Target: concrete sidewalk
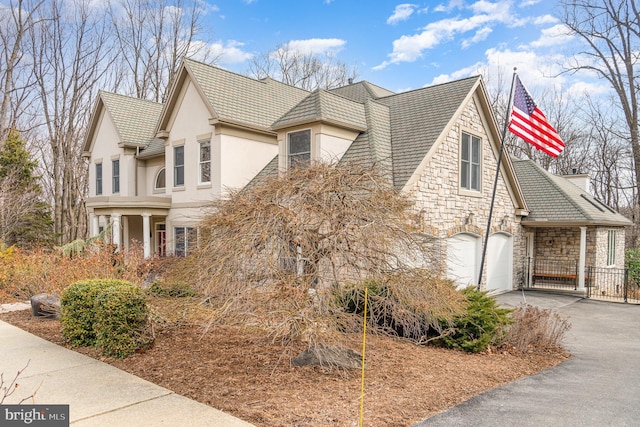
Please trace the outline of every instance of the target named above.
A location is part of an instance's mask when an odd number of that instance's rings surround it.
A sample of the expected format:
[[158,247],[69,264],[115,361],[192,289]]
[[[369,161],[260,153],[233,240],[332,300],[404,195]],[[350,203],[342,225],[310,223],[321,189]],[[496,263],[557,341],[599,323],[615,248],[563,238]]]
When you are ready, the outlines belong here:
[[640,305],[603,302],[569,296],[547,294],[538,292],[512,292],[496,297],[503,306],[515,307],[524,301],[532,305],[553,309],[568,318],[572,325],[565,343],[572,355],[570,359],[553,368],[484,393],[418,424],[419,427],[436,426],[595,426],[636,426],[640,424]]
[[213,408],[182,396],[104,363],[54,344],[6,323],[0,320],[0,371],[4,375],[5,386],[12,380],[18,371],[28,365],[18,379],[19,386],[13,395],[6,399],[4,404],[14,404],[36,391],[35,398],[23,403],[28,404],[70,404],[70,423],[74,426],[170,426],[187,425],[191,427],[212,426],[247,427],[252,425]]

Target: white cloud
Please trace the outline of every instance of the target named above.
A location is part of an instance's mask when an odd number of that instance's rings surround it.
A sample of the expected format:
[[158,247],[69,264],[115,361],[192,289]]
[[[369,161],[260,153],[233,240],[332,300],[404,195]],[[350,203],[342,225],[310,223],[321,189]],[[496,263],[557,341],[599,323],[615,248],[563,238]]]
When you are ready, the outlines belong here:
[[[388,59],[374,68],[376,70],[382,69],[391,64],[402,62],[412,62],[420,58],[425,50],[433,49],[440,44],[451,40],[457,35],[475,31],[475,35],[463,42],[463,47],[468,46],[472,43],[483,40],[491,33],[493,25],[502,24],[511,26],[520,25],[525,21],[516,19],[511,13],[511,0],[504,0],[493,3],[485,0],[480,0],[470,5],[471,16],[463,18],[457,17],[444,19],[432,22],[425,26],[419,34],[409,35],[404,35],[393,41],[393,50],[388,55]],[[450,8],[458,7],[458,2],[452,2],[446,7]]]
[[400,4],[396,6],[393,14],[385,21],[389,24],[395,24],[401,21],[407,20],[414,12],[417,5],[405,3],[406,4]]
[[543,0],[523,0],[518,6],[522,8],[532,6],[537,4],[541,2]]
[[243,62],[252,58],[254,54],[241,50],[245,43],[233,40],[225,41],[217,41],[208,45],[203,42],[196,42],[193,47],[193,51],[197,52],[193,59],[204,60],[208,58],[217,58],[219,63],[224,64],[234,64]]
[[558,18],[555,17],[547,14],[547,15],[536,17],[533,19],[533,23],[537,25],[541,25],[554,24],[558,22]]
[[488,27],[483,27],[475,33],[475,35],[469,39],[462,40],[462,47],[467,48],[472,45],[484,40],[493,32],[492,28]]
[[291,50],[306,54],[326,54],[330,55],[337,54],[346,45],[346,41],[341,39],[333,38],[322,39],[318,38],[311,38],[313,39],[299,40],[292,40],[285,44]]
[[538,48],[561,45],[569,42],[574,38],[568,33],[570,33],[569,29],[565,25],[561,24],[558,24],[551,27],[542,30],[539,38],[528,45],[528,47],[533,48]]

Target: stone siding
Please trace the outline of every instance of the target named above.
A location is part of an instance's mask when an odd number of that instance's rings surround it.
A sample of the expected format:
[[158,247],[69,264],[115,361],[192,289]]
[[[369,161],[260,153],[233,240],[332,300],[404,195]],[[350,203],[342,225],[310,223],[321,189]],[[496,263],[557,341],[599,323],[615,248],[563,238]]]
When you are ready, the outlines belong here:
[[[416,200],[416,208],[422,215],[424,232],[444,239],[463,232],[479,235],[484,240],[497,164],[497,159],[492,148],[475,100],[472,99],[459,118],[451,128],[443,141],[432,152],[430,160],[422,175],[409,190],[409,194]],[[521,228],[515,214],[515,208],[502,175],[498,181],[490,234],[501,231],[514,237],[514,284],[517,276],[516,266],[522,266],[522,247]],[[481,138],[482,142],[481,177],[481,192],[475,193],[459,189],[459,150],[462,131]]]

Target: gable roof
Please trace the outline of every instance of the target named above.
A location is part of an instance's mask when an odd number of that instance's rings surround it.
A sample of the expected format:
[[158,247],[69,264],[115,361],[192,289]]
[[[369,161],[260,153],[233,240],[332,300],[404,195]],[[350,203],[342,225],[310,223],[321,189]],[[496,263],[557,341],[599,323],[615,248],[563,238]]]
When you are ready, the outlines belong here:
[[258,80],[186,58],[178,72],[158,125],[158,131],[166,130],[173,109],[178,101],[180,90],[189,76],[203,99],[207,103],[214,120],[221,122],[254,128],[267,131],[274,122],[306,97],[310,92],[277,81],[269,78]]
[[522,225],[535,226],[573,226],[584,225],[624,226],[632,224],[629,220],[601,202],[565,178],[551,174],[531,160],[525,160],[513,159],[513,164],[519,181],[523,183],[522,191],[528,207],[530,211],[528,216],[522,220]]
[[449,123],[472,90],[479,83],[479,76],[464,79],[397,94],[376,100],[389,107],[392,139],[393,172],[395,185],[401,187],[406,183],[415,171]]
[[377,99],[395,94],[391,91],[366,81],[361,81],[359,82],[350,84],[342,87],[331,89],[332,92],[361,103],[366,101],[369,99]]
[[97,129],[100,115],[104,109],[110,115],[119,138],[119,144],[130,147],[146,147],[155,135],[155,128],[161,113],[163,105],[155,102],[128,96],[103,91],[99,91],[97,100],[90,121],[90,126],[85,138],[84,147],[85,152],[89,151],[92,137]]
[[304,99],[271,125],[272,129],[276,130],[297,125],[320,121],[357,130],[363,131],[367,129],[367,125],[365,117],[364,105],[322,89],[317,89]]

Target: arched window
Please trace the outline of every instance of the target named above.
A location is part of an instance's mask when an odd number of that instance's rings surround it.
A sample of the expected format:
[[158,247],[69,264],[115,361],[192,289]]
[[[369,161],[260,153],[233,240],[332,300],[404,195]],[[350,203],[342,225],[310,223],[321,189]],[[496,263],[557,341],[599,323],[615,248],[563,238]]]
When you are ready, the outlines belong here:
[[161,168],[163,169],[160,169],[156,176],[155,183],[155,189],[164,189],[166,186],[166,181],[165,176],[166,178],[165,168]]

